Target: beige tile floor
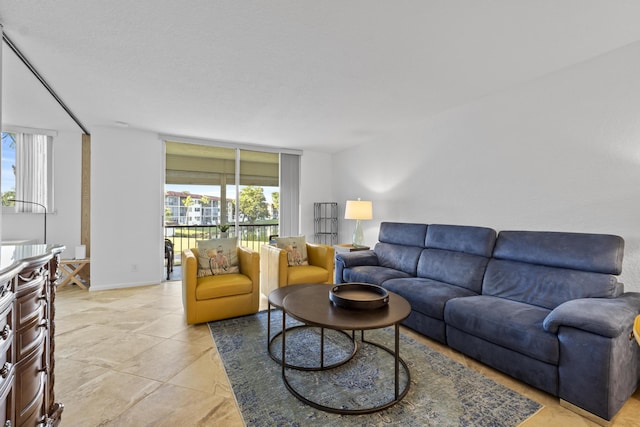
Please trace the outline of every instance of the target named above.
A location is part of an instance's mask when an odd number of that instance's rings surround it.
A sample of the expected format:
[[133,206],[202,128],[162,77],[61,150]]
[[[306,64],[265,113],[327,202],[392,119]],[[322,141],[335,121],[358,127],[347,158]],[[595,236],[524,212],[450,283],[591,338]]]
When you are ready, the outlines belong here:
[[[74,285],[66,286],[57,293],[56,310],[56,350],[55,384],[56,400],[65,404],[62,421],[62,427],[103,426],[240,426],[244,425],[220,359],[206,325],[187,326],[183,318],[180,281],[173,281],[151,286],[118,290],[87,292]],[[434,342],[413,334],[417,339],[450,357],[545,405],[543,409],[524,423],[524,427],[545,426],[596,426],[592,422],[560,406],[556,399],[499,373]],[[611,424],[617,427],[640,426],[640,390],[628,401]],[[264,297],[261,306],[267,307]]]

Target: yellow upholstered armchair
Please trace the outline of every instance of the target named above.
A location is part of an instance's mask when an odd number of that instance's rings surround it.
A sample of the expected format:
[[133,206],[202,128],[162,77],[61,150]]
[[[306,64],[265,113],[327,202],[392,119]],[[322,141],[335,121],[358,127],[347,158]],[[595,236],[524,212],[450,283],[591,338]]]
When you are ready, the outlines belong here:
[[321,283],[332,284],[334,280],[334,273],[335,251],[333,247],[328,245],[311,243],[305,243],[306,250],[308,261],[308,265],[301,265],[289,266],[288,255],[287,250],[271,245],[263,245],[261,248],[260,265],[261,273],[261,290],[264,295],[268,295],[272,290],[289,285],[307,283]]
[[259,309],[260,293],[259,280],[260,258],[259,253],[248,248],[242,247],[237,247],[237,253],[239,268],[239,272],[235,273],[198,277],[198,249],[187,249],[182,252],[182,270],[183,304],[188,324],[200,323],[228,318],[256,313]]

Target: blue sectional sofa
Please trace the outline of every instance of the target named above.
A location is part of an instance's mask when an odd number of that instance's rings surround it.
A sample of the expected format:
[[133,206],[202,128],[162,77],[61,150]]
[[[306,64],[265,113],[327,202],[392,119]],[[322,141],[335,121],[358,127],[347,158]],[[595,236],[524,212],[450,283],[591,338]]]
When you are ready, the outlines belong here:
[[472,226],[382,222],[374,250],[336,253],[335,283],[362,282],[377,284],[406,298],[413,308],[404,325],[561,399],[561,403],[579,412],[586,411],[605,421],[611,420],[640,384],[640,349],[632,335],[633,320],[640,312],[640,293],[625,292],[617,277],[621,272],[625,241],[620,236],[580,233],[528,231],[496,231],[489,228]]

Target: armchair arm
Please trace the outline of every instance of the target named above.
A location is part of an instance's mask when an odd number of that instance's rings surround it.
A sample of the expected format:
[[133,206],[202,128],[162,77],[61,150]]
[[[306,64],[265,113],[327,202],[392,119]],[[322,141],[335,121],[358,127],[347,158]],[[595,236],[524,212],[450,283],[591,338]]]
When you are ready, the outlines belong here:
[[560,326],[568,326],[606,337],[615,338],[630,328],[636,315],[640,312],[640,293],[628,292],[616,298],[584,298],[567,301],[554,309],[544,320],[543,327],[548,332],[557,333]]
[[187,318],[187,322],[193,323],[196,319],[190,319],[189,317],[193,310],[189,310],[188,306],[195,304],[196,298],[197,272],[198,262],[197,258],[192,249],[186,249],[182,251],[182,268],[181,266],[182,274],[182,293],[183,305]]
[[237,251],[239,263],[239,271],[250,278],[254,287],[254,288],[260,285],[260,257],[258,252],[246,247],[238,247]]
[[268,295],[272,291],[280,287],[286,286],[287,282],[287,269],[288,267],[287,254],[285,250],[269,245],[261,245],[260,260],[261,291],[264,295]]
[[335,249],[331,246],[323,244],[306,243],[307,249],[308,260],[309,264],[323,268],[332,273],[334,268],[335,258]]

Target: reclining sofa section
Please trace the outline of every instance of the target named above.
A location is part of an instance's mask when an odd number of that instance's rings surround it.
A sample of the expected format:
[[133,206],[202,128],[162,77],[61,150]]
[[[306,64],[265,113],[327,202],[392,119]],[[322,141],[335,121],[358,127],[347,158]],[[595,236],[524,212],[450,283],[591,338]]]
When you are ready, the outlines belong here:
[[412,306],[412,313],[403,324],[438,341],[605,420],[611,420],[640,384],[640,348],[632,338],[633,319],[640,313],[640,293],[623,293],[623,286],[617,279],[622,267],[624,241],[620,236],[579,233],[527,231],[497,231],[484,227],[383,222],[380,227],[379,241],[372,250],[336,254],[336,283],[361,282],[377,284],[406,298]]

